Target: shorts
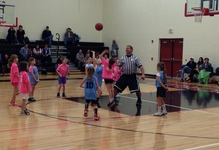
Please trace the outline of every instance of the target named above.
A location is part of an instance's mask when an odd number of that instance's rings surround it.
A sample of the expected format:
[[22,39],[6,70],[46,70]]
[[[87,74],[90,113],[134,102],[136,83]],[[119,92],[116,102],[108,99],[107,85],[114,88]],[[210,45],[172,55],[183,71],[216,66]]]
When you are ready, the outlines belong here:
[[157,97],[166,97],[166,89],[162,87],[158,87],[157,90]]
[[114,83],[114,80],[112,79],[105,79],[104,78],[105,84],[110,84]]
[[25,100],[29,99],[29,93],[25,93],[25,94],[20,93],[22,100],[24,99]]
[[18,83],[11,83],[12,86],[18,86],[20,84]]
[[66,84],[66,77],[59,77],[59,83],[60,85],[65,84]]
[[86,103],[88,103],[89,105],[90,102],[95,105],[99,103],[97,102],[99,101],[95,100],[86,99]]
[[139,84],[136,74],[126,75],[127,74],[122,74],[120,78],[118,80],[114,86],[114,88],[116,88],[120,93],[125,90],[125,89],[128,85],[130,92],[131,93],[138,92],[140,91]]

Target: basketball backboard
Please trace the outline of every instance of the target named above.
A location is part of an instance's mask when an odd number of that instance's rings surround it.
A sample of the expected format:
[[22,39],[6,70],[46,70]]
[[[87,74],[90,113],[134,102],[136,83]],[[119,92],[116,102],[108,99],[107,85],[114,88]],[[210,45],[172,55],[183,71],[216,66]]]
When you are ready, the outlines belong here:
[[219,15],[219,0],[187,0],[185,6],[185,17],[187,17],[194,16],[195,12],[196,11],[192,8],[202,8],[200,9],[206,8],[209,10],[203,15],[206,16],[210,16]]
[[3,27],[17,27],[18,25],[18,20],[16,16],[16,8],[14,4],[7,4],[4,2],[0,2],[0,23],[1,21],[0,26]]

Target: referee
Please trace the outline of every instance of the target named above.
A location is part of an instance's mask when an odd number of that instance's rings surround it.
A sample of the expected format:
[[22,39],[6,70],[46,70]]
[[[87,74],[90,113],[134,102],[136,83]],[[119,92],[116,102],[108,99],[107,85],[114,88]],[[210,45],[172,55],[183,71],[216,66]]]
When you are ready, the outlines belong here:
[[141,100],[141,93],[137,77],[137,68],[139,68],[142,74],[141,77],[144,81],[145,77],[145,74],[143,66],[141,63],[140,59],[135,55],[133,53],[133,48],[131,45],[127,45],[126,50],[126,55],[121,57],[119,62],[119,66],[122,67],[122,74],[118,81],[116,83],[114,87],[114,101],[110,102],[108,106],[111,108],[114,107],[114,106],[116,102],[116,97],[117,93],[121,93],[128,85],[130,92],[131,93],[136,93],[138,100],[137,98],[136,106],[141,106],[142,101]]

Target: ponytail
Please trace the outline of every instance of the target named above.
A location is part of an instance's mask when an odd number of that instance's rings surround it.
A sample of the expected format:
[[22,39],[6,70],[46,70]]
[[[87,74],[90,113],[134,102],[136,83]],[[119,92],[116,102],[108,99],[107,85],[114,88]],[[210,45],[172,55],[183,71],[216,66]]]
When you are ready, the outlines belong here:
[[115,59],[114,58],[110,58],[109,61],[108,68],[111,69],[112,69],[113,64],[115,63]]

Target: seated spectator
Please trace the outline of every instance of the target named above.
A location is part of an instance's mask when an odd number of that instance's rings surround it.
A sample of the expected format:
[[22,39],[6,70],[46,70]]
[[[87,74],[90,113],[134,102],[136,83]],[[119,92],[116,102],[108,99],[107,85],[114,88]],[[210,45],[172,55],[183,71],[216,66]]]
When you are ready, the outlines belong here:
[[6,70],[10,70],[8,68],[8,62],[9,58],[8,54],[4,54],[4,55],[0,53],[0,64],[2,71],[2,75],[3,77],[6,71]]
[[25,44],[24,47],[21,48],[19,52],[20,54],[20,60],[23,61],[27,61],[28,60],[27,55],[28,57],[28,50],[29,52],[28,44]]
[[198,78],[200,83],[204,83],[207,84],[209,80],[209,77],[211,77],[213,70],[211,63],[209,63],[209,58],[205,58],[204,60],[204,64],[202,65],[202,69],[199,73],[199,74]]
[[24,26],[20,25],[18,30],[17,31],[17,37],[18,43],[23,44],[24,44],[24,40],[25,30],[24,32],[23,27]]
[[190,72],[196,68],[196,62],[195,64],[194,59],[195,58],[191,57],[189,62],[185,65],[184,65],[180,71],[181,73],[181,82],[185,81],[184,80],[184,73],[192,73]]
[[90,58],[91,58],[89,54],[86,54],[84,59],[84,63],[82,69],[81,67],[81,71],[85,71],[85,67],[88,63]]
[[45,44],[45,46],[42,51],[42,58],[43,56],[42,60],[44,63],[47,62],[52,62],[51,54],[51,50],[49,49],[47,44]]
[[83,55],[81,48],[78,53],[76,54],[75,65],[79,68],[77,69],[81,69],[84,63],[84,53]]
[[41,60],[42,58],[42,49],[38,46],[40,45],[36,45],[36,46],[33,50],[33,54],[35,59]]
[[74,43],[74,35],[72,31],[71,32],[71,28],[67,28],[66,32],[64,36],[64,44],[66,45],[70,43],[72,46]]
[[30,57],[34,57],[34,55],[32,49],[28,49],[28,53],[27,58],[28,61]]
[[202,68],[202,66],[204,62],[203,58],[201,57],[200,56],[198,63],[197,61],[196,69],[192,70],[188,78],[187,79],[188,82],[198,82],[198,76],[199,72]]
[[81,39],[82,38],[78,35],[74,33],[73,36],[74,34],[74,45],[76,46],[80,46],[79,43],[79,42]]
[[91,56],[91,50],[89,48],[86,53],[86,56],[87,54],[90,58]]
[[49,44],[47,45],[51,46],[53,37],[52,33],[49,29],[49,26],[46,26],[46,29],[43,31],[42,36],[42,40],[44,40],[45,44]]
[[8,33],[6,39],[8,43],[13,44],[16,42],[15,33],[15,29],[12,27],[11,26],[8,30]]

